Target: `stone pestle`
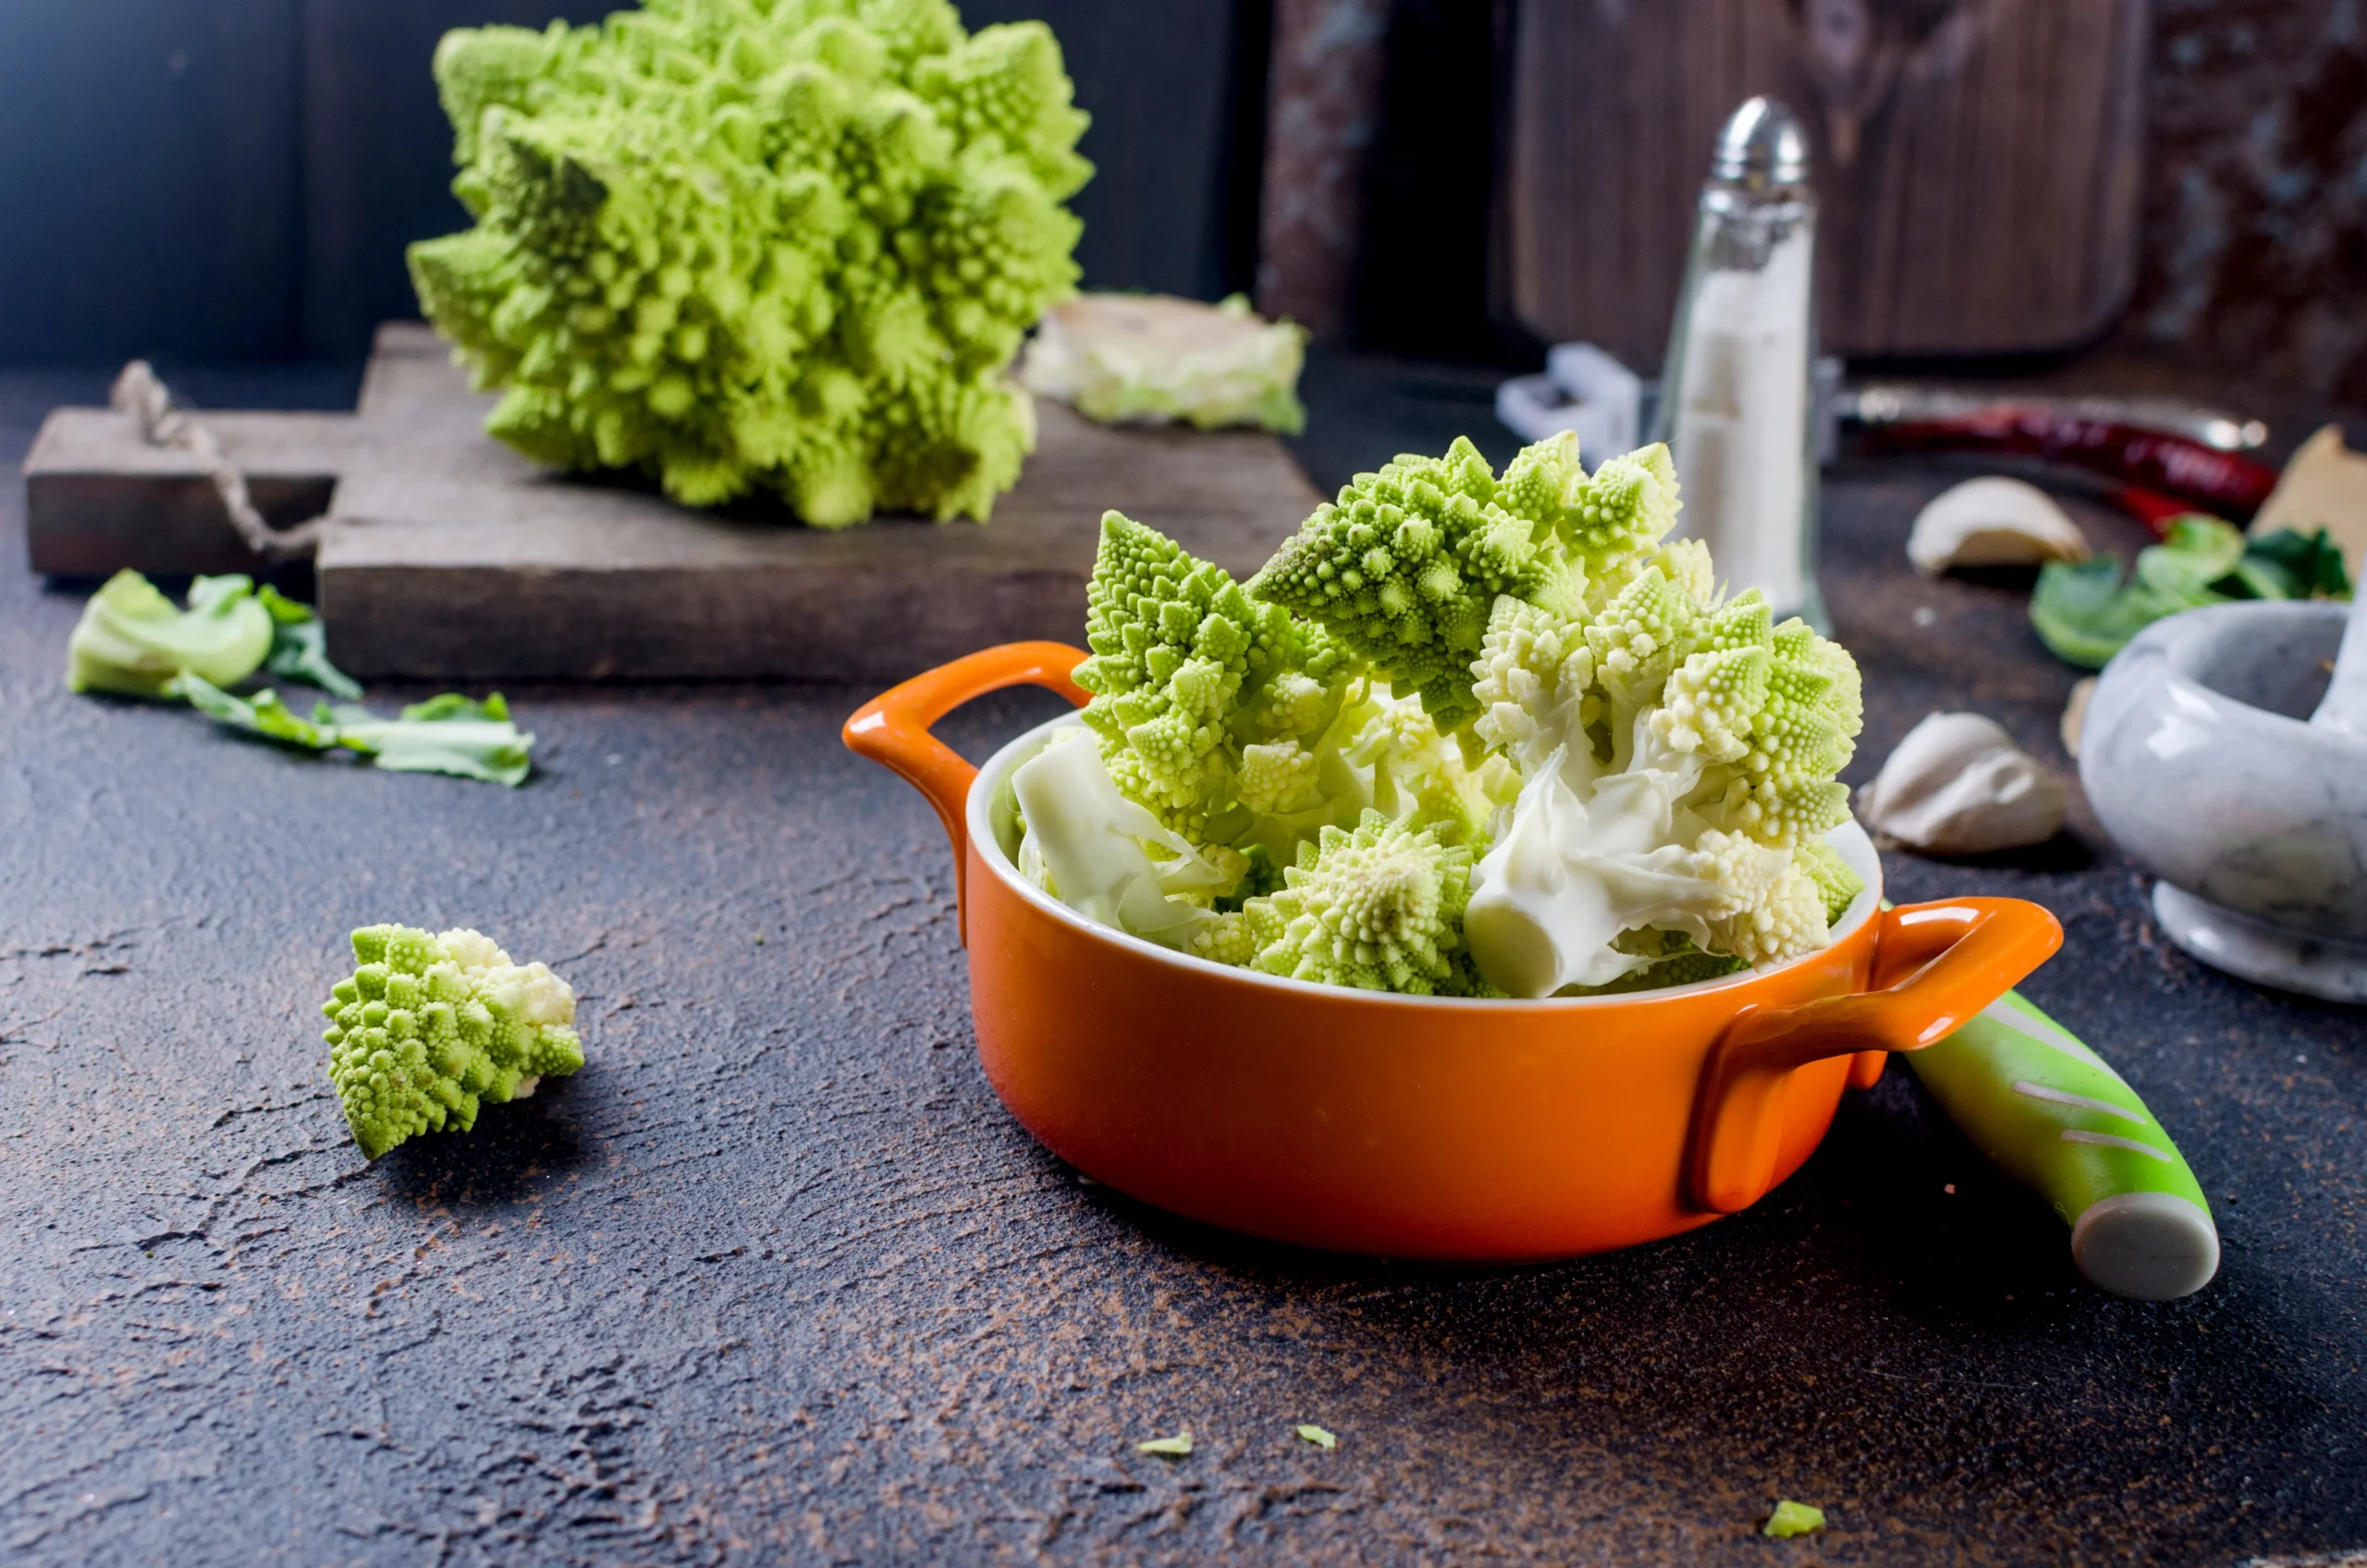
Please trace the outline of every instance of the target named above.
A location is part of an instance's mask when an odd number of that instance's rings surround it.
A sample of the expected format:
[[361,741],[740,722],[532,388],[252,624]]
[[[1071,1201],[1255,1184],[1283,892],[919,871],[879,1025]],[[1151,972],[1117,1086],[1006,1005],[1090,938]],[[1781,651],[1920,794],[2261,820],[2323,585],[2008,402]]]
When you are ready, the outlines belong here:
[[2311,725],[2367,740],[2367,591],[2353,598],[2327,690],[2310,718]]

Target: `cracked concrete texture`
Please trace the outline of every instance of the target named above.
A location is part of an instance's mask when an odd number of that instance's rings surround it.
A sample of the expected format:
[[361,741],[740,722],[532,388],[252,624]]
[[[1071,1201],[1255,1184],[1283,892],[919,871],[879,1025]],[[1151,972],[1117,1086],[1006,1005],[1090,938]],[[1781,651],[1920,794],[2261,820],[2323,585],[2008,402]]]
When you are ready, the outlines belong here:
[[[2058,1222],[1986,1172],[1898,1071],[1850,1103],[1818,1158],[1753,1211],[1669,1243],[1556,1267],[1473,1271],[1314,1256],[1211,1234],[1080,1182],[1003,1115],[975,1066],[944,841],[917,796],[839,747],[836,725],[865,692],[787,687],[525,689],[509,695],[542,743],[539,777],[520,791],[313,761],[237,742],[181,711],[65,695],[56,678],[80,595],[26,577],[15,484],[0,523],[0,1543],[21,1562],[372,1563],[1459,1562],[2203,1564],[2367,1541],[2360,1139],[2367,1097],[2360,1015],[2268,996],[2195,967],[2152,930],[2138,877],[2087,829],[2038,855],[1961,867],[1893,859],[1900,898],[1980,890],[2037,896],[2065,916],[2070,943],[2028,991],[2111,1056],[2176,1131],[2220,1210],[2226,1267],[2201,1297],[2154,1308],[2101,1298],[2075,1280]],[[316,1009],[359,923],[476,924],[578,986],[589,1064],[575,1079],[365,1164],[326,1089]],[[1979,705],[2059,767],[2054,716],[2074,677],[2036,650],[2010,588],[1913,581],[1898,554],[1907,519],[1953,472],[1849,467],[1831,482],[1827,587],[1869,677],[1862,778],[1930,705]],[[95,376],[0,377],[0,443],[15,453],[48,401],[96,395]],[[947,727],[974,757],[1054,707],[1035,692],[980,703]],[[1822,1505],[1829,1531],[1785,1545],[1752,1534],[1780,1496]],[[1198,1444],[1187,1460],[1142,1457],[1131,1445],[1186,1427]],[[1292,1436],[1303,1420],[1341,1434],[1330,1453]]]

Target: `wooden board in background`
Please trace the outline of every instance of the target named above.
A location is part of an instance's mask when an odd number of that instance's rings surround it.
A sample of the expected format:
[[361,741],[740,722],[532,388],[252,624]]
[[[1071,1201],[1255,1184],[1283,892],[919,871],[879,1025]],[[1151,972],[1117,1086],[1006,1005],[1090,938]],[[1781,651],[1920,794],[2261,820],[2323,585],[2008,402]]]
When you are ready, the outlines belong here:
[[1749,95],[1766,92],[1789,104],[1808,127],[1822,216],[1819,248],[1821,333],[1826,350],[1858,356],[2016,352],[2072,347],[2110,325],[2135,284],[2144,120],[2147,0],[1685,0],[1684,4],[1571,3],[1522,5],[1512,36],[1502,276],[1512,315],[1549,340],[1590,339],[1650,374],[1664,354],[1698,197],[1720,125]]
[[[454,680],[778,677],[889,682],[993,643],[1036,638],[1081,641],[1085,591],[1104,509],[1118,508],[1243,577],[1255,570],[1320,499],[1279,442],[1265,434],[1113,429],[1085,422],[1062,404],[1039,403],[1039,447],[987,526],[889,518],[835,533],[786,525],[778,508],[748,508],[722,517],[681,508],[647,487],[546,473],[480,432],[485,408],[423,327],[384,327],[356,414],[208,414],[232,459],[270,487],[276,511],[288,512],[287,497],[328,491],[331,521],[315,565],[332,657],[358,677]],[[25,462],[32,569],[45,572],[238,570],[252,565],[188,458],[143,445],[128,419],[101,410],[58,410]]]

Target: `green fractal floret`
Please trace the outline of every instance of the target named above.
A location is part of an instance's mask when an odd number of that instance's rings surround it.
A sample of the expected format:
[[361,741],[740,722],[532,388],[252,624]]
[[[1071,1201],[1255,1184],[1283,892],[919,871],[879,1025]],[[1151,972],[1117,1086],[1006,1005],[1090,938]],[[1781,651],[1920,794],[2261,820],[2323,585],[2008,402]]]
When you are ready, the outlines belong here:
[[440,45],[435,65],[462,169],[454,188],[478,221],[472,230],[413,246],[410,263],[423,308],[485,386],[504,389],[488,428],[535,460],[567,468],[644,468],[684,503],[714,505],[760,486],[779,491],[810,524],[844,527],[886,508],[984,520],[1034,444],[1034,405],[1004,374],[1028,326],[1074,287],[1078,221],[1061,204],[1091,174],[1073,149],[1085,126],[1052,34],[1036,21],[965,31],[946,0],[652,0],[595,28],[460,30]]
[[1784,963],[1825,947],[1865,884],[1825,836],[1847,820],[1846,766],[1863,717],[1858,672],[1849,655],[1796,619],[1778,623],[1759,591],[1728,594],[1700,541],[1662,542],[1677,522],[1676,480],[1665,449],[1648,447],[1584,473],[1567,437],[1526,448],[1498,479],[1466,440],[1441,459],[1401,458],[1322,507],[1247,585],[1148,529],[1110,513],[1089,595],[1088,656],[1075,677],[1094,695],[1080,722],[1013,771],[1017,864],[1035,887],[1136,937],[1217,962],[1323,984],[1417,994],[1528,998],[1653,989]]
[[1865,888],[1865,883],[1835,848],[1821,839],[1803,843],[1796,851],[1796,858],[1804,873],[1814,882],[1821,897],[1828,926],[1837,926]]
[[1635,560],[1650,553],[1675,521],[1677,481],[1665,447],[1654,447],[1607,461],[1590,479],[1580,465],[1575,438],[1565,434],[1521,451],[1499,480],[1470,441],[1459,437],[1442,459],[1402,455],[1375,473],[1362,474],[1315,512],[1248,585],[1251,596],[1279,604],[1324,626],[1347,650],[1374,666],[1401,695],[1417,695],[1442,729],[1455,731],[1478,715],[1469,678],[1496,602],[1503,595],[1570,614],[1583,607],[1589,587],[1616,586]]
[[[1703,599],[1709,567],[1698,545],[1677,544],[1635,564],[1616,594],[1575,616],[1509,597],[1498,602],[1474,672],[1475,737],[1516,763],[1525,782],[1478,867],[1466,924],[1476,962],[1492,982],[1517,996],[1606,987],[1639,973],[1686,974],[1701,954],[1770,965],[1817,949],[1858,890],[1857,876],[1821,839],[1847,818],[1847,790],[1835,778],[1850,758],[1862,715],[1858,670],[1847,654],[1797,619],[1777,626],[1759,592]],[[1632,938],[1653,930],[1685,937],[1683,949]]]
[[435,937],[419,928],[389,925],[361,928],[350,938],[359,968],[336,986],[323,1011],[333,1021],[325,1036],[331,1048],[330,1075],[357,1143],[372,1160],[410,1137],[432,1131],[470,1131],[482,1106],[530,1096],[542,1077],[571,1074],[584,1064],[571,989],[542,962],[520,967],[489,938],[472,930],[451,930]]
[[1201,945],[1203,953],[1225,956],[1267,973],[1324,984],[1410,994],[1459,993],[1470,988],[1459,964],[1462,913],[1469,897],[1470,851],[1441,843],[1435,835],[1370,810],[1353,831],[1331,827],[1299,848],[1297,864],[1284,870],[1282,889],[1248,900],[1238,916],[1227,916]]
[[1332,724],[1343,703],[1347,660],[1319,628],[1299,623],[1279,606],[1254,602],[1221,568],[1196,559],[1166,537],[1113,511],[1105,515],[1098,561],[1088,591],[1087,643],[1093,654],[1075,672],[1078,683],[1095,695],[1083,716],[1101,741],[1104,759],[1120,788],[1196,844],[1230,843],[1257,815],[1287,812],[1318,785],[1319,756],[1306,746]]

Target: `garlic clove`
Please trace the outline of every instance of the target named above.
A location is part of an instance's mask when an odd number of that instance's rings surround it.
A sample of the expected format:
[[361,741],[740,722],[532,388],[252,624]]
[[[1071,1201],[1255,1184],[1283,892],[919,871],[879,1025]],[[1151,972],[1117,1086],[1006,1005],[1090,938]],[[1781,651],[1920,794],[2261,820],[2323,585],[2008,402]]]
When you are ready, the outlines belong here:
[[2018,479],[1993,476],[1963,482],[1938,496],[1917,515],[1906,547],[1911,563],[1925,577],[1936,577],[1952,569],[2038,564],[2049,560],[2085,560],[2093,553],[2080,530],[2064,508],[2043,491]]
[[2053,837],[2062,827],[2067,800],[2063,786],[1992,719],[1969,713],[1934,713],[1915,726],[1894,751],[1865,796],[1863,815],[1880,838],[1931,853],[1962,855],[2037,844]]
[[2079,680],[2071,690],[2059,722],[2059,731],[2067,753],[2076,760],[2079,754],[2080,741],[2088,707],[2098,683],[2098,677],[2091,676]]

